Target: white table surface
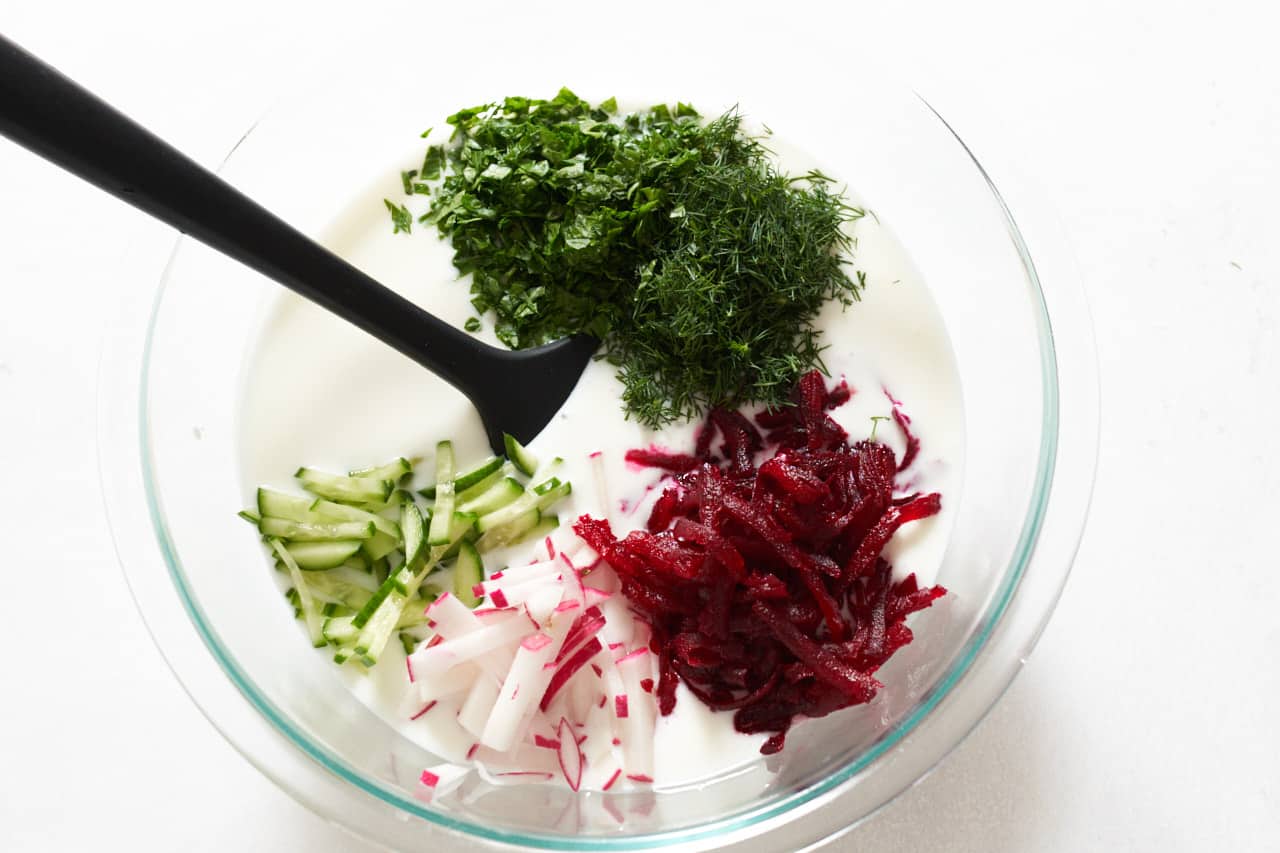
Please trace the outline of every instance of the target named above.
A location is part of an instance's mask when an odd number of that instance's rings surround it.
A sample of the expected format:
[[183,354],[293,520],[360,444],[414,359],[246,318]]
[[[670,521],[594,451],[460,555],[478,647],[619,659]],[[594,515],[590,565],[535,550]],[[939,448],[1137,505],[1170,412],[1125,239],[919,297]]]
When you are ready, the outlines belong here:
[[[1100,468],[1091,520],[1066,594],[1030,664],[988,719],[937,771],[831,849],[850,851],[1280,850],[1280,563],[1272,539],[1280,507],[1280,71],[1273,20],[1256,3],[1079,2],[1046,5],[1014,2],[869,3],[837,19],[817,4],[552,4],[542,11],[496,13],[472,2],[466,30],[495,57],[509,38],[552,39],[588,21],[595,32],[629,32],[635,62],[699,62],[729,49],[802,86],[840,61],[853,87],[860,68],[893,67],[962,126],[1000,127],[1022,170],[1034,176],[1062,214],[1092,301],[1104,385]],[[165,229],[0,139],[0,529],[3,533],[7,654],[0,728],[0,850],[267,851],[368,849],[293,803],[239,757],[196,711],[154,650],[122,582],[97,494],[94,443],[95,374],[104,322],[121,289],[153,287],[174,237]],[[0,30],[90,86],[205,164],[214,164],[279,93],[341,58],[346,39],[380,40],[396,51],[460,36],[427,4],[354,12],[361,5],[233,0],[212,4],[128,0],[106,3],[4,0]]]

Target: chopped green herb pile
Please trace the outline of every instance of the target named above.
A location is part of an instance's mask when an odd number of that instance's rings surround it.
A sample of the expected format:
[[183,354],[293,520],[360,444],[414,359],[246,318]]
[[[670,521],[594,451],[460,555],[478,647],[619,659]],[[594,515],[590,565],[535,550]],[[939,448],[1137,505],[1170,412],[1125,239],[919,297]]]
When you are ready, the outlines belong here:
[[[420,172],[404,176],[406,189],[430,195],[430,208],[422,218],[451,238],[456,268],[472,275],[472,303],[478,312],[495,311],[497,337],[513,348],[531,347],[582,331],[602,339],[608,359],[618,366],[628,413],[652,427],[696,415],[709,406],[783,402],[800,375],[820,362],[821,343],[811,322],[826,299],[857,300],[862,283],[845,272],[850,240],[841,227],[864,213],[845,204],[828,177],[813,172],[795,179],[779,173],[760,140],[744,134],[736,111],[705,122],[689,105],[660,106],[618,118],[613,99],[594,107],[564,88],[550,101],[517,97],[461,111],[447,119],[454,132],[449,144],[430,146]],[[397,230],[409,230],[402,207],[387,203]]]

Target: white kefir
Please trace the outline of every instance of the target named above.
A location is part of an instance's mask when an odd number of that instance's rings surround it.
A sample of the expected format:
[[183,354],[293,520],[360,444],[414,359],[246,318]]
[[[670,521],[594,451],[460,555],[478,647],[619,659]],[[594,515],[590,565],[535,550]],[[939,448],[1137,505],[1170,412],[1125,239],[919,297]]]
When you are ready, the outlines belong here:
[[[420,366],[299,297],[283,293],[266,310],[258,342],[247,362],[241,429],[242,474],[247,506],[259,485],[295,491],[294,472],[300,465],[342,471],[378,464],[400,456],[424,458],[421,468],[429,477],[435,442],[451,438],[461,470],[489,455],[480,421],[466,399]],[[901,477],[904,489],[942,492],[944,509],[938,516],[904,527],[886,550],[898,574],[913,572],[927,585],[940,564],[951,519],[946,498],[959,492],[964,419],[958,378],[943,323],[928,291],[891,232],[869,215],[850,227],[856,240],[855,267],[867,276],[862,300],[848,309],[829,303],[818,320],[827,348],[822,357],[833,379],[844,378],[855,392],[850,402],[831,413],[855,439],[870,435],[874,417],[891,413],[890,393],[901,403],[921,441],[921,455]],[[689,453],[695,425],[686,423],[655,432],[625,418],[613,367],[602,361],[591,363],[567,405],[529,447],[541,459],[564,458],[555,476],[573,483],[574,493],[555,509],[563,523],[559,538],[568,538],[567,523],[585,512],[608,515],[618,536],[643,525],[661,472],[626,465],[624,451],[653,444]],[[376,192],[355,201],[325,236],[326,245],[369,274],[456,326],[472,315],[467,284],[453,271],[449,246],[428,226],[418,226],[412,235],[394,234],[380,198],[400,198],[399,179],[393,174]],[[711,712],[681,686],[674,714],[658,721],[655,748],[657,788],[688,784],[758,759],[763,737],[735,733],[730,712]],[[451,761],[462,761],[474,739],[453,722],[453,714],[433,712],[411,723],[405,706],[406,674],[402,651],[395,639],[369,676],[353,665],[334,669],[360,699],[409,738]],[[880,421],[876,434],[901,456],[906,445],[895,423]],[[600,496],[589,455],[600,452],[607,498]],[[477,339],[497,344],[487,317]],[[527,563],[534,548],[528,544],[526,553],[496,556]],[[583,787],[602,784],[588,772]],[[485,559],[489,572],[503,564]]]

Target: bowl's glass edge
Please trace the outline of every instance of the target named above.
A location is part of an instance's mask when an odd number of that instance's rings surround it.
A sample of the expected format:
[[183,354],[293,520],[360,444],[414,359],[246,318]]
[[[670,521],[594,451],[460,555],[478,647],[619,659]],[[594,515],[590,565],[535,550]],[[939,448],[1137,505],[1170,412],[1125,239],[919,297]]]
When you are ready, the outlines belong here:
[[[812,787],[784,795],[769,804],[693,828],[632,838],[576,839],[502,832],[450,818],[369,782],[342,761],[305,737],[262,695],[228,655],[197,604],[187,593],[181,562],[171,544],[163,514],[153,488],[149,453],[146,380],[152,334],[164,288],[163,279],[151,308],[138,383],[137,440],[151,526],[179,599],[204,643],[242,695],[297,747],[325,768],[369,794],[404,811],[450,829],[500,843],[552,849],[588,850],[605,849],[640,849],[691,843],[741,831],[833,794],[897,744],[942,702],[973,664],[1013,600],[1037,542],[1054,477],[1058,440],[1058,367],[1052,325],[1030,253],[1006,202],[968,146],[927,102],[923,102],[965,149],[997,200],[1031,282],[1040,332],[1041,368],[1044,385],[1040,455],[1032,502],[1017,543],[1013,570],[1008,572],[986,621],[947,673],[918,706],[857,760]],[[1026,647],[1033,644],[1049,615],[1047,611]],[[1013,678],[1016,668],[1009,673],[1005,686]]]

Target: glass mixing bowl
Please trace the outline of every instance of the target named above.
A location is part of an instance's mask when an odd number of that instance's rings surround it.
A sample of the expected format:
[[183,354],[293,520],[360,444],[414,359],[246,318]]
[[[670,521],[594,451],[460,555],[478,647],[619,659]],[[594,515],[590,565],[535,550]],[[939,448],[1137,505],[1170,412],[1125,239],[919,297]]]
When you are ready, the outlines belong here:
[[[364,837],[399,850],[534,848],[568,850],[685,849],[800,850],[844,832],[924,775],[973,728],[1009,684],[1043,628],[1065,581],[1083,524],[1092,482],[1097,426],[1096,370],[1087,309],[1055,225],[1018,182],[997,187],[960,138],[922,99],[892,87],[861,86],[853,110],[821,111],[790,90],[738,93],[681,83],[655,85],[640,102],[680,97],[708,112],[735,101],[838,174],[896,232],[932,291],[953,344],[966,411],[963,487],[947,496],[956,518],[937,579],[953,593],[910,623],[917,639],[880,673],[887,688],[866,706],[796,727],[783,754],[686,790],[575,794],[553,786],[496,787],[473,775],[434,797],[417,783],[419,770],[439,760],[400,736],[347,692],[325,656],[312,654],[267,571],[259,544],[233,512],[245,502],[236,434],[247,359],[277,286],[196,243],[180,241],[158,290],[127,300],[104,353],[100,403],[100,455],[105,499],[127,578],[159,648],[202,711],[244,756],[304,805]],[[531,74],[514,81],[474,76],[436,100],[387,83],[333,85],[281,105],[246,135],[225,164],[223,176],[306,233],[319,236],[338,215],[384,216],[368,188],[421,154],[420,124],[460,106],[511,92],[554,92]],[[615,93],[602,78],[581,94],[594,100]]]

